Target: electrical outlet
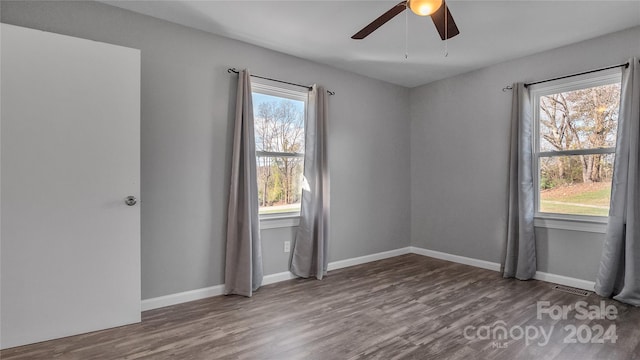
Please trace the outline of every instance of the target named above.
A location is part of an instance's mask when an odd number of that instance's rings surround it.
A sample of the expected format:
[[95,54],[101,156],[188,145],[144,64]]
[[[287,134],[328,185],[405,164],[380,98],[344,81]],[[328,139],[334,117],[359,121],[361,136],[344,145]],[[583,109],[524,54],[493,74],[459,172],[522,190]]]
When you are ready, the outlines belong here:
[[284,251],[285,253],[289,253],[290,252],[290,248],[291,242],[289,241],[285,241],[284,244]]

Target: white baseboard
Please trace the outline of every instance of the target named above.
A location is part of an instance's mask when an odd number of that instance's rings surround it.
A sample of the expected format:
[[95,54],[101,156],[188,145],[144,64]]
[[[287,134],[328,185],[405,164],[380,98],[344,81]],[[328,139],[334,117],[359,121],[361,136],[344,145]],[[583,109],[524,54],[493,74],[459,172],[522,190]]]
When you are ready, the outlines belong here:
[[[331,262],[328,265],[328,271],[330,271],[380,260],[410,253],[409,246],[405,248],[402,248],[374,254],[353,258]],[[297,276],[288,271],[280,273],[265,275],[263,279],[262,285],[267,285],[271,284],[296,278]]]
[[279,273],[273,274],[263,276],[262,286],[267,285],[279,282],[297,278],[297,276],[292,273],[288,271],[287,271]]
[[[198,300],[210,297],[222,295],[224,294],[224,284],[188,291],[142,300],[141,305],[141,310],[145,311],[178,304],[191,301]],[[289,272],[283,272],[264,276],[262,285],[266,285],[270,284],[295,278],[296,276]]]
[[410,247],[412,253],[444,260],[453,262],[472,266],[495,271],[500,271],[501,264],[497,263],[451,254],[417,247]]
[[187,291],[153,298],[142,300],[141,305],[141,310],[145,311],[159,308],[178,304],[224,294],[224,284],[210,287]]
[[330,271],[347,267],[353,266],[384,259],[402,255],[410,253],[410,247],[406,247],[404,248],[396,249],[392,250],[359,257],[342,260],[331,262],[328,265],[328,271]]
[[590,291],[594,291],[595,282],[553,274],[537,271],[533,279],[568,286],[585,290]]
[[[495,271],[500,271],[501,265],[497,263],[456,255],[435,251],[417,247],[411,247],[411,253],[417,254],[467,265]],[[537,271],[534,277],[534,279],[551,283],[563,285],[590,291],[594,291],[595,282],[559,275]]]
[[[374,254],[331,262],[327,265],[329,271],[362,264],[411,253],[481,268],[496,271],[500,271],[500,264],[492,262],[411,246]],[[220,295],[224,294],[224,284],[143,300],[141,305],[142,311],[146,311],[163,307]],[[593,291],[595,283],[594,282],[553,274],[542,272],[536,272],[534,279],[552,283],[564,285],[586,290]],[[262,286],[297,278],[294,274],[287,271],[274,274],[264,275]]]
[[[141,305],[141,310],[145,311],[178,304],[224,294],[224,284],[210,287],[188,291],[168,295],[159,297],[142,300]],[[334,270],[342,268],[366,263],[409,253],[409,247],[348,259],[332,262],[328,264],[328,270]],[[267,285],[296,278],[294,274],[287,271],[274,274],[264,275],[262,285]]]

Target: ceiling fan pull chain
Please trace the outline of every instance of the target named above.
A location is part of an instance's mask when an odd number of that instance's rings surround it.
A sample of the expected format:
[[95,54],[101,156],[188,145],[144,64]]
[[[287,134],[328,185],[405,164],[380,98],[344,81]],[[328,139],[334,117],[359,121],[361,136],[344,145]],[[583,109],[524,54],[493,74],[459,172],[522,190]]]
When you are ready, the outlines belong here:
[[409,38],[408,19],[408,11],[405,11],[405,60],[408,59],[408,46]]
[[444,11],[444,21],[445,25],[444,30],[445,34],[444,49],[444,57],[448,57],[448,11],[448,7],[445,6]]

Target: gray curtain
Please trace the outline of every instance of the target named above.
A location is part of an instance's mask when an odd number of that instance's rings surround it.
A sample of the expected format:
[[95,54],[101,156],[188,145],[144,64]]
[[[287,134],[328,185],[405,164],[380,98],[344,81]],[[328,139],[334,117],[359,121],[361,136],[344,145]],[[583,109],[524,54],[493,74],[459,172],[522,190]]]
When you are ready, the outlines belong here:
[[309,95],[309,108],[305,132],[305,144],[304,175],[300,222],[292,249],[289,266],[290,271],[297,276],[306,278],[313,277],[320,279],[326,274],[328,262],[327,250],[329,231],[329,172],[327,160],[326,138],[327,130],[328,95],[325,89],[314,85]]
[[258,196],[256,172],[256,160],[250,75],[247,69],[239,72],[237,92],[235,123],[233,141],[230,190],[228,211],[225,273],[225,294],[236,294],[250,297],[254,291],[260,287],[263,278],[261,245],[258,212]]
[[509,174],[508,212],[507,237],[503,263],[503,276],[526,280],[533,278],[536,272],[536,250],[534,228],[534,194],[533,181],[532,108],[528,89],[521,83],[513,84],[513,94],[511,122],[511,136]]
[[639,149],[640,127],[640,67],[637,59],[631,59],[628,68],[624,69],[621,88],[621,104],[618,121],[618,128],[609,216],[600,266],[596,281],[595,289],[596,293],[602,296],[609,297],[613,295],[616,300],[640,307],[640,164]]

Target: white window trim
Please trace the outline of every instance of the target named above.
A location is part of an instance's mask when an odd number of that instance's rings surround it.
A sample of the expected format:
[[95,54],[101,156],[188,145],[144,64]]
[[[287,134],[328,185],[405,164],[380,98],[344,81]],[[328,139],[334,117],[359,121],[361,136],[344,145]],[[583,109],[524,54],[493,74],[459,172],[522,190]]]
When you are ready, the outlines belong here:
[[[538,213],[534,219],[534,227],[545,228],[566,230],[605,234],[608,221],[608,217],[561,214],[547,213]],[[584,219],[588,217],[590,219]]]
[[[306,130],[306,121],[308,114],[308,91],[302,90],[303,88],[296,86],[260,78],[251,78],[251,82],[252,92],[284,98],[304,102],[305,116],[305,132]],[[299,225],[300,211],[288,212],[283,212],[264,214],[259,214],[260,230],[278,228],[295,227]],[[304,157],[304,153],[283,153],[256,151],[256,156],[281,156]]]
[[[539,103],[540,97],[547,95],[620,82],[622,73],[620,68],[615,68],[594,73],[577,76],[570,79],[560,79],[530,86],[530,96],[533,109],[533,129],[532,133],[533,159],[532,163],[533,169],[534,197],[534,227],[598,233],[605,233],[608,220],[607,216],[576,215],[552,213],[544,213],[539,211],[539,156],[548,156],[552,152],[539,152]],[[588,150],[587,153],[614,153],[614,148]],[[580,150],[557,152],[558,155],[575,155],[572,153],[586,153]]]
[[260,215],[260,230],[269,229],[282,228],[295,227],[299,226],[300,216],[297,212],[289,212],[291,213],[286,213],[266,214]]
[[308,100],[308,91],[302,90],[304,88],[295,86],[259,78],[252,78],[251,80],[252,92],[257,92],[262,94],[285,98],[293,100],[302,101],[305,103],[305,109],[307,108]]

